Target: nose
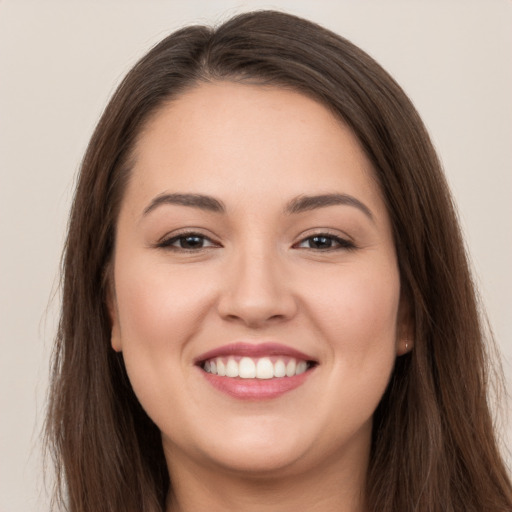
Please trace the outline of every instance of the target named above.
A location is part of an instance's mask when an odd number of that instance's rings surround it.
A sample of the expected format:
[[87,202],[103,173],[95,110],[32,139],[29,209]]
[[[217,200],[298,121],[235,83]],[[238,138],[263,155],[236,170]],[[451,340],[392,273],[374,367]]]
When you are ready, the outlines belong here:
[[297,303],[292,290],[290,278],[278,256],[270,251],[265,253],[239,254],[226,273],[223,291],[218,303],[218,311],[221,317],[226,320],[240,323],[252,328],[260,328],[270,324],[287,321],[297,313]]

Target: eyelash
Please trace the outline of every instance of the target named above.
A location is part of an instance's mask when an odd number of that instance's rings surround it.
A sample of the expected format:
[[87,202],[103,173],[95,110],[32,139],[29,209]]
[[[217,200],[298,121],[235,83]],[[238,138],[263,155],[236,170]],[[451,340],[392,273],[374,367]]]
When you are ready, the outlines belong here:
[[[184,252],[196,252],[220,245],[214,242],[208,237],[203,234],[195,232],[184,232],[167,239],[163,240],[157,244],[157,247],[160,248]],[[200,239],[203,241],[208,241],[211,245],[206,247],[192,248],[188,248],[176,246],[172,245],[178,242],[183,241],[188,238],[188,239],[193,238]]]
[[[157,244],[158,248],[166,249],[176,251],[193,253],[209,249],[220,245],[203,234],[195,232],[185,232],[163,240]],[[340,250],[354,250],[358,247],[351,241],[329,233],[316,233],[304,238],[297,243],[293,245],[293,248],[301,248],[317,252],[328,252]],[[211,245],[194,248],[179,247],[173,244],[180,243],[187,239],[194,238],[199,239],[204,243],[206,240]],[[324,248],[323,249],[310,247],[299,247],[303,244],[314,239],[321,239],[331,243],[337,244],[337,246]]]
[[306,249],[311,250],[317,252],[327,252],[341,250],[352,250],[356,249],[356,245],[351,241],[329,233],[316,233],[301,240],[298,244],[294,244],[294,248],[301,248],[299,246],[304,243],[310,241],[314,239],[321,239],[333,242],[338,245],[335,247],[330,247],[322,249],[317,249],[310,247],[303,247]]

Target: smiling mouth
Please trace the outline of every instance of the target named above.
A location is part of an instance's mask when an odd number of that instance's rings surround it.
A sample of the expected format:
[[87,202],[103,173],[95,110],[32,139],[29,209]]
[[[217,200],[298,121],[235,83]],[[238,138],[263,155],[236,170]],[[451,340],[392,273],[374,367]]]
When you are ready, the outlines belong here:
[[239,342],[218,347],[201,355],[193,362],[208,383],[219,391],[237,399],[254,401],[274,399],[303,385],[309,378],[319,363],[306,354],[292,347],[277,343],[269,342],[254,344],[243,342]]
[[202,361],[199,366],[207,373],[223,377],[245,379],[254,379],[267,380],[279,378],[293,377],[304,373],[315,366],[316,362],[290,357],[269,356],[265,357],[229,356],[231,357],[215,357]]

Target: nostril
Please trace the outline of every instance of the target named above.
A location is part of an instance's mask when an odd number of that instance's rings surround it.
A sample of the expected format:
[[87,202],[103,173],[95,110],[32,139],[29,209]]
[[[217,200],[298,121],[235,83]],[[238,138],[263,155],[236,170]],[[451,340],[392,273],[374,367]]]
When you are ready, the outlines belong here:
[[218,311],[223,318],[231,322],[242,322],[246,325],[254,328],[270,322],[274,323],[284,321],[294,316],[297,309],[296,301],[284,277],[273,268],[269,268],[268,258],[264,258],[265,262],[253,257],[250,262],[246,261],[243,270],[231,269],[233,273],[227,280],[223,291],[219,298]]

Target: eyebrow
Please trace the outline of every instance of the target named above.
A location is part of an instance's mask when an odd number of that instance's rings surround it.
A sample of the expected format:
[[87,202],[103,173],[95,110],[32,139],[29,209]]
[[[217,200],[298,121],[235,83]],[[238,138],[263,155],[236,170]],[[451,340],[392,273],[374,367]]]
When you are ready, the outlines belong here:
[[174,205],[178,205],[196,208],[217,213],[225,213],[225,207],[222,202],[210,196],[198,194],[174,193],[167,193],[156,196],[145,209],[143,213],[144,217],[159,206],[166,204]]
[[355,207],[364,213],[372,222],[374,219],[372,212],[364,203],[352,196],[347,194],[334,193],[332,194],[326,194],[311,196],[303,195],[293,199],[286,205],[285,212],[289,214],[296,214],[315,209],[327,207],[335,205],[342,205]]
[[[291,200],[286,206],[284,210],[286,214],[296,214],[316,209],[337,205],[342,205],[355,207],[364,213],[370,220],[374,220],[372,212],[364,203],[352,196],[347,194],[333,193],[310,196],[306,195],[302,195]],[[158,207],[165,204],[186,206],[216,213],[225,213],[226,209],[223,203],[219,200],[213,197],[200,194],[178,193],[165,193],[155,197],[143,212],[143,216],[145,216]]]

